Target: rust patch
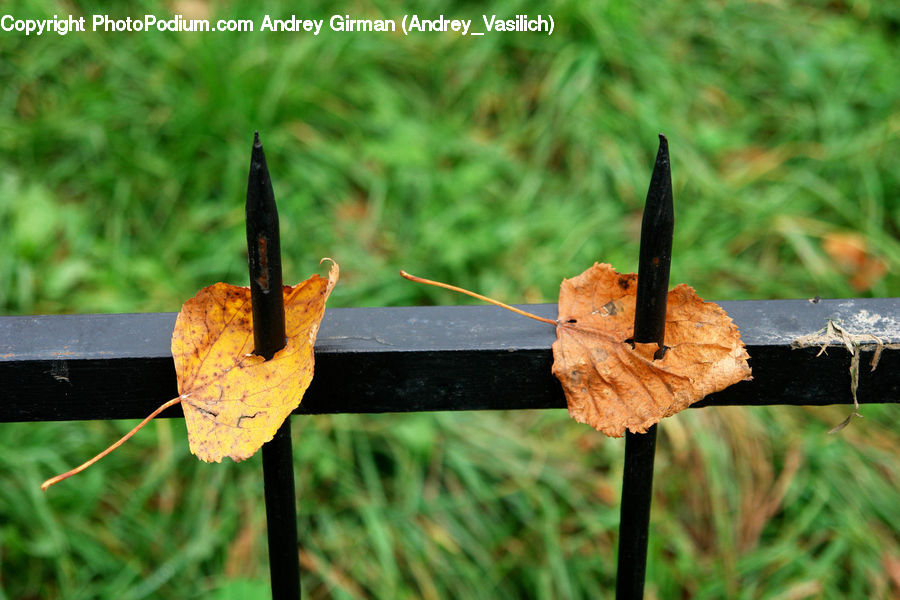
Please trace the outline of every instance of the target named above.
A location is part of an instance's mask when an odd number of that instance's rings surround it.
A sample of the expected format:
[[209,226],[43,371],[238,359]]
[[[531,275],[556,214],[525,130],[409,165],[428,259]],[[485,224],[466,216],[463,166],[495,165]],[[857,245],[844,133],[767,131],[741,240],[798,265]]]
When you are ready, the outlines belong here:
[[258,244],[260,267],[261,274],[256,281],[264,292],[269,290],[267,248],[267,239],[263,236],[258,237]]

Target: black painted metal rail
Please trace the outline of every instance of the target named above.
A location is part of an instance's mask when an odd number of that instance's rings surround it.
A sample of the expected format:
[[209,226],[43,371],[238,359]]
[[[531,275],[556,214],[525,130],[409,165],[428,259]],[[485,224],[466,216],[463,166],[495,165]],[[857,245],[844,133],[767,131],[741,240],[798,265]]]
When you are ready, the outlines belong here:
[[[327,309],[316,346],[316,375],[296,414],[315,414],[565,408],[565,401],[559,383],[550,372],[554,328],[491,306]],[[176,313],[101,315],[9,316],[0,318],[0,422],[142,418],[177,393],[170,341]],[[850,353],[838,346],[817,357],[817,348],[791,349],[791,341],[823,328],[829,318],[841,322],[849,332],[874,334],[886,344],[900,344],[900,298],[881,299],[728,301],[720,303],[737,324],[750,353],[754,379],[712,395],[694,406],[737,405],[823,405],[852,403],[849,386]],[[860,403],[900,403],[900,349],[885,348],[877,370],[860,369],[858,393]],[[527,305],[527,311],[556,319],[556,305]],[[182,416],[178,406],[168,409],[162,416]],[[871,352],[862,354],[866,365]]]

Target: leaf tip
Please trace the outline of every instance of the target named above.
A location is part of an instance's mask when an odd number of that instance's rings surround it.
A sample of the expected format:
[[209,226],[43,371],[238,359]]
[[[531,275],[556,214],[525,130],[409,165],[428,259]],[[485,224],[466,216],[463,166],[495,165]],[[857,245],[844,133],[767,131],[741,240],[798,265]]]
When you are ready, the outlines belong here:
[[328,279],[325,296],[326,300],[330,295],[332,290],[340,278],[340,268],[338,263],[333,259],[329,257],[322,257],[319,263],[320,265],[326,261],[331,263],[328,274]]

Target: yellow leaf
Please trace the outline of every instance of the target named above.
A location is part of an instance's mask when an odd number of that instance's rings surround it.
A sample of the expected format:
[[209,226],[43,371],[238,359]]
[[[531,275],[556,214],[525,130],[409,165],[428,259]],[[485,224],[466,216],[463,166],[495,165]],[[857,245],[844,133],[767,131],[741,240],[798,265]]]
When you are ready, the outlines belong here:
[[182,403],[191,451],[206,462],[220,462],[225,455],[239,462],[251,456],[265,443],[270,440],[286,418],[299,404],[312,379],[314,364],[313,349],[327,299],[339,278],[339,266],[333,262],[327,278],[315,275],[295,286],[283,288],[285,314],[286,346],[267,361],[253,353],[252,307],[249,288],[218,283],[200,290],[195,297],[186,302],[177,318],[172,340],[172,348],[180,396],[161,405],[132,430],[104,451],[76,468],[47,480],[40,486],[43,490],[82,471],[122,444],[166,408]]
[[299,404],[313,376],[314,359],[313,348],[328,296],[339,276],[338,266],[334,264],[327,280],[317,274],[293,287],[284,286],[286,346],[268,361],[253,353],[252,313],[249,288],[219,283],[200,290],[196,296],[185,303],[177,318],[172,340],[172,348],[191,452],[206,462],[218,462],[226,455],[239,462],[251,456],[266,442],[271,440],[283,421]]

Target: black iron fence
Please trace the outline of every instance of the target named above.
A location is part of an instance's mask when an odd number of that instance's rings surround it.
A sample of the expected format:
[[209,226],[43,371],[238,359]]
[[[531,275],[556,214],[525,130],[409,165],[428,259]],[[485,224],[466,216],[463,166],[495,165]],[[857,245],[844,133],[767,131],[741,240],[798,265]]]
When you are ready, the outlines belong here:
[[[523,409],[560,409],[566,407],[561,387],[550,371],[553,328],[490,306],[327,309],[316,347],[316,376],[295,414],[314,414]],[[142,418],[177,393],[170,343],[175,313],[152,314],[0,317],[0,379],[3,383],[0,422]],[[829,318],[844,324],[848,330],[873,334],[885,344],[878,367],[873,371],[867,366],[878,344],[864,345],[857,392],[859,403],[900,402],[900,299],[800,300],[720,302],[739,328],[748,347],[754,378],[710,396],[694,406],[826,405],[851,404],[850,377],[851,354],[843,346],[833,345],[820,355],[818,347],[792,349],[792,341],[823,328]],[[556,305],[531,305],[527,310],[554,319]],[[163,413],[162,417],[182,417],[177,405]]]
[[[554,328],[486,305],[455,307],[328,309],[315,348],[315,377],[296,414],[545,409],[566,407],[561,386],[551,373],[551,345],[556,337]],[[142,418],[178,394],[170,343],[176,314],[146,314],[0,317],[0,422]],[[900,402],[900,298],[833,300],[816,299],[720,302],[739,328],[749,353],[754,377],[704,399],[693,406],[729,406],[853,404],[854,398],[861,403]],[[643,593],[656,426],[646,434],[627,436],[619,542],[617,598],[640,598]],[[298,598],[300,589],[289,425],[285,423],[273,441],[262,447],[273,598]],[[637,321],[644,315],[645,341],[661,340],[671,243],[671,191],[663,138],[651,184],[642,236],[639,282],[653,282],[645,293],[638,292]],[[265,281],[281,281],[277,217],[267,170],[257,139],[251,166],[247,216],[251,281],[257,280],[254,269],[266,268]],[[256,350],[269,358],[285,336],[276,319],[280,305],[263,308],[258,291],[252,288]],[[846,339],[808,338],[829,323],[839,323]],[[556,305],[527,306],[532,313],[555,320]],[[878,369],[859,367],[863,351],[879,358]],[[173,406],[160,416],[181,417],[181,406]]]

